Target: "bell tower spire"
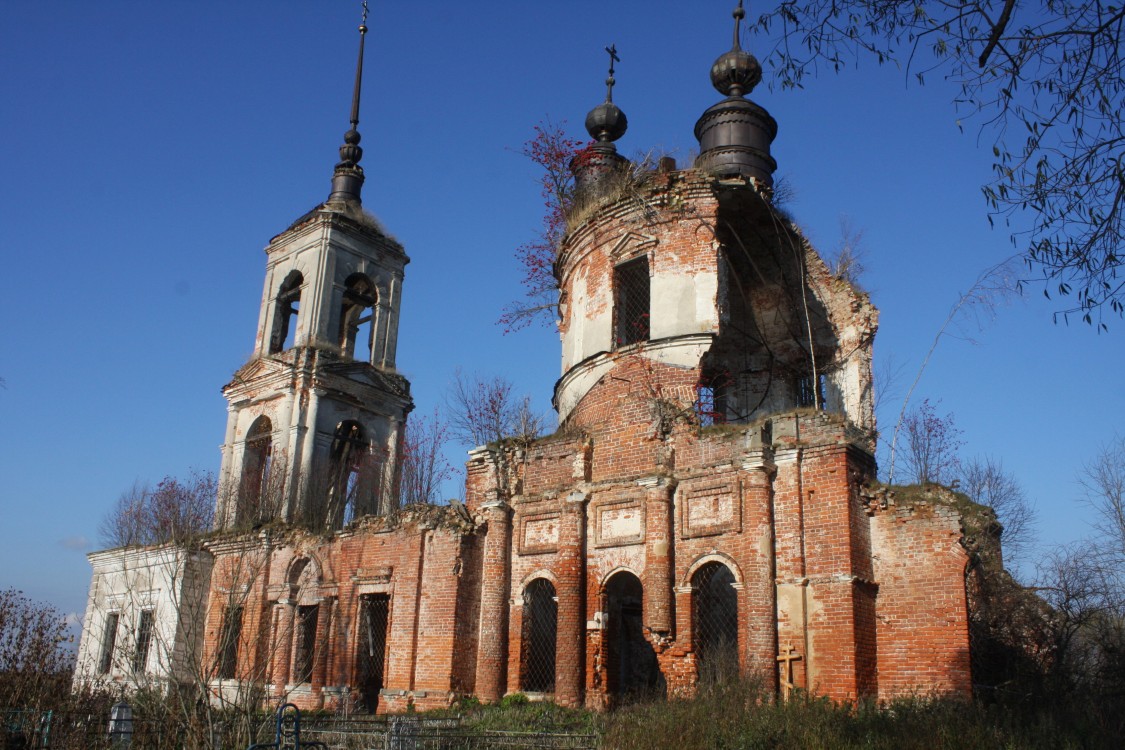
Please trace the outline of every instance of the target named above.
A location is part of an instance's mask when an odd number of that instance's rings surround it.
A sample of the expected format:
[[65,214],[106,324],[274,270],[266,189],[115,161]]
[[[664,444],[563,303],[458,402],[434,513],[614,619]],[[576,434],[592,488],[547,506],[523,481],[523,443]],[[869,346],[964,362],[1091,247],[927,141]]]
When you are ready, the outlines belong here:
[[397,507],[398,450],[407,416],[412,407],[408,381],[395,369],[398,323],[405,267],[410,260],[403,249],[361,205],[360,192],[364,179],[358,128],[367,5],[364,1],[350,123],[332,179],[332,194],[270,241],[254,354],[223,390],[229,404],[217,522],[224,529],[250,528],[259,523],[286,521],[324,530],[336,530],[362,515],[386,513]]
[[361,190],[364,180],[363,168],[358,165],[364,152],[359,145],[361,137],[358,131],[365,37],[368,30],[366,23],[368,12],[368,3],[364,0],[361,23],[359,27],[360,40],[350,118],[350,128],[344,135],[344,143],[339,150],[341,161],[336,164],[332,180],[332,190],[327,202],[361,202]]

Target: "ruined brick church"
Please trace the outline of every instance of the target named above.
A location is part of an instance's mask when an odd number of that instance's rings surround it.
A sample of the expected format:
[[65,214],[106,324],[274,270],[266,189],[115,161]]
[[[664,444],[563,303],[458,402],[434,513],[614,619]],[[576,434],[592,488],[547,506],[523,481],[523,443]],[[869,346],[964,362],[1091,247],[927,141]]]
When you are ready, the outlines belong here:
[[594,143],[572,163],[578,193],[556,261],[563,366],[553,394],[561,428],[552,436],[490,444],[469,452],[464,505],[398,507],[396,488],[404,428],[412,405],[409,384],[396,370],[396,337],[407,253],[360,207],[359,82],[329,197],[270,241],[254,356],[222,390],[229,403],[215,532],[197,547],[134,548],[93,553],[94,572],[76,679],[199,684],[217,700],[290,701],[307,708],[397,711],[445,706],[469,694],[489,703],[516,692],[566,705],[605,708],[633,695],[688,695],[702,682],[751,673],[782,694],[800,688],[837,699],[970,691],[969,633],[961,518],[940,503],[896,504],[877,490],[871,356],[878,315],[866,294],[832,273],[790,220],[772,205],[774,119],[746,96],[761,79],[761,66],[738,42],[737,10],[734,47],[715,61],[710,79],[723,97],[698,119],[699,157],[686,169],[665,158],[655,170],[639,170],[616,152],[628,122],[612,99],[612,67],[606,99],[585,120]]

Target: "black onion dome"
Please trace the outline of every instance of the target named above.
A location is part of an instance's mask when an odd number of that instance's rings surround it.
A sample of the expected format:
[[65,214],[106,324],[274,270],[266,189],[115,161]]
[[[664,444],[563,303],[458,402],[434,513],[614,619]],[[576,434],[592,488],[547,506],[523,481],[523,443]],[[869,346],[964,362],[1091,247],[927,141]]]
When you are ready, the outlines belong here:
[[762,67],[753,55],[741,49],[739,41],[740,22],[745,16],[741,0],[732,15],[735,21],[732,48],[715,60],[710,73],[712,84],[726,98],[706,110],[695,125],[695,135],[700,144],[700,152],[694,166],[720,177],[740,176],[753,179],[766,186],[771,185],[776,163],[770,154],[770,147],[777,133],[777,124],[764,108],[744,98],[762,79]]
[[737,48],[724,53],[716,60],[711,69],[710,75],[713,86],[722,94],[726,96],[742,96],[752,91],[755,86],[762,80],[762,69],[760,63],[752,54]]
[[590,136],[600,142],[610,142],[615,141],[622,137],[627,130],[628,122],[625,113],[611,101],[606,101],[593,108],[588,114],[585,121],[585,127]]

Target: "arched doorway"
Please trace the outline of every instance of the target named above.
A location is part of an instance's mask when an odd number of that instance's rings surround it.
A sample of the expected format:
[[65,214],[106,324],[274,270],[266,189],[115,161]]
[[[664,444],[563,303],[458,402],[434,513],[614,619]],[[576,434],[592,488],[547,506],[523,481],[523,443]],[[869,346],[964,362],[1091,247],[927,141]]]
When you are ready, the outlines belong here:
[[692,577],[692,609],[693,647],[696,657],[699,683],[712,684],[736,677],[739,673],[737,592],[734,586],[735,578],[730,568],[720,562],[709,562],[698,569]]
[[605,604],[608,620],[605,638],[608,692],[617,702],[664,692],[664,682],[658,666],[655,651],[644,635],[643,622],[643,587],[637,576],[627,571],[620,571],[611,576],[605,587]]
[[555,688],[555,677],[558,607],[555,589],[552,583],[544,578],[537,578],[528,584],[524,592],[521,648],[520,689],[527,692],[553,693]]

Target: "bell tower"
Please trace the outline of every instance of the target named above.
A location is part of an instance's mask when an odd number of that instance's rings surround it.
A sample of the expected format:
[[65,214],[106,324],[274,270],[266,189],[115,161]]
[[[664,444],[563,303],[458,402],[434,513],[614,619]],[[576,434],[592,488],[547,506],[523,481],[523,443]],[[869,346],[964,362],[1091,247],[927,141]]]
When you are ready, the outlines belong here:
[[406,417],[412,407],[408,381],[394,369],[404,268],[409,260],[403,249],[361,205],[364,176],[358,128],[366,20],[364,9],[350,120],[327,200],[300,217],[268,243],[266,272],[253,357],[222,390],[229,404],[216,521],[218,528],[243,528],[278,520],[327,530],[338,529],[360,515],[385,513],[397,505],[397,459]]

